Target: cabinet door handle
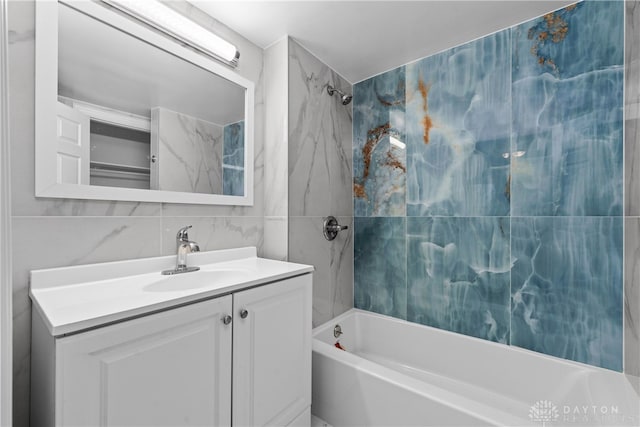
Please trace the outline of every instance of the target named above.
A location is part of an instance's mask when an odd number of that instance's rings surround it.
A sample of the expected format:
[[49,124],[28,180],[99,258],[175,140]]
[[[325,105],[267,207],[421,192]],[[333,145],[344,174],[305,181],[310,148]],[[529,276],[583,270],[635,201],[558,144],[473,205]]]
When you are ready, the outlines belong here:
[[240,312],[240,317],[243,319],[247,318],[247,317],[249,313],[246,309],[242,309]]
[[224,315],[221,320],[225,325],[229,325],[232,321],[232,316],[228,315]]

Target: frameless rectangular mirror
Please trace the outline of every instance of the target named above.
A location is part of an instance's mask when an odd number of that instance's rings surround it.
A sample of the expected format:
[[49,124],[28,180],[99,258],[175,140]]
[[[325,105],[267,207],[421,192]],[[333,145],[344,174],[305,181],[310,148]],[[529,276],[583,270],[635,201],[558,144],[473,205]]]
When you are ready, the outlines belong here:
[[98,2],[36,2],[36,196],[95,199],[211,204],[251,205],[253,200],[253,84],[219,63]]

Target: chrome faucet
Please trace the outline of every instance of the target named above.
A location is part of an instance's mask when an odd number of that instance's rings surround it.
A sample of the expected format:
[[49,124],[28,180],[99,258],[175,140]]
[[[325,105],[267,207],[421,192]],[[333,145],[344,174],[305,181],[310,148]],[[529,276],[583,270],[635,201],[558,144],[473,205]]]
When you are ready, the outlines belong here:
[[197,271],[201,268],[196,266],[188,267],[187,264],[187,254],[200,251],[199,247],[197,243],[189,240],[187,230],[193,227],[191,225],[183,227],[179,230],[176,236],[177,255],[176,268],[172,270],[166,270],[162,271],[162,275],[170,275]]

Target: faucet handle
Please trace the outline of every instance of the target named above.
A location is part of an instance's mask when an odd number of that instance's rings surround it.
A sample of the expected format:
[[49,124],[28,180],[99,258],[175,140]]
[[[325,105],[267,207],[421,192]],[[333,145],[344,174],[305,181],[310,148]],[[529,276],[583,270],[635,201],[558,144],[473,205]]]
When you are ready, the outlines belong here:
[[188,239],[188,232],[187,234],[188,229],[192,228],[192,225],[188,225],[188,226],[183,227],[177,232],[176,239],[180,241],[187,241]]

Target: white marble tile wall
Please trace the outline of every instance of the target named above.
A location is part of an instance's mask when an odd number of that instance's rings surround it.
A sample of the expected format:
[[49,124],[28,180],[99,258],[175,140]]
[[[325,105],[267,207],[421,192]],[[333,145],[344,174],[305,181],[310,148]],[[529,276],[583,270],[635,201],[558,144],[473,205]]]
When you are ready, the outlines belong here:
[[339,233],[334,241],[326,241],[322,233],[323,217],[299,216],[289,218],[290,245],[293,249],[288,257],[290,261],[314,265],[313,302],[313,327],[317,326],[348,310],[353,307],[353,217],[347,216],[336,217],[340,224],[349,226],[349,229]]
[[[289,261],[315,265],[313,300],[313,325],[318,325],[353,307],[353,251],[352,228],[353,217],[352,184],[352,105],[343,106],[337,96],[330,97],[326,89],[329,84],[351,94],[353,86],[294,40],[289,40],[288,69],[289,78],[288,95],[288,137]],[[325,240],[322,231],[323,219],[329,215],[337,217],[340,223],[350,227],[331,242]]]
[[178,229],[187,225],[192,225],[192,229],[188,231],[189,239],[196,242],[202,251],[252,246],[263,247],[263,217],[256,217],[237,216],[239,217],[162,217],[162,255],[171,255],[176,253],[176,233]]
[[159,107],[151,110],[152,131],[151,136],[151,151],[157,156],[157,160],[152,166],[152,179],[151,188],[157,190],[190,192],[210,194],[222,194],[223,127],[219,125],[166,109]]
[[277,217],[270,217],[264,216],[264,233],[263,256],[269,258],[277,260],[286,261],[288,260],[288,237],[289,229],[288,218],[287,216]]
[[249,207],[186,205],[125,202],[38,199],[34,198],[34,32],[35,9],[33,1],[9,1],[8,6],[10,44],[9,49],[9,94],[12,195],[14,328],[14,427],[29,426],[29,406],[31,305],[28,296],[28,283],[29,271],[34,269],[162,255],[170,253],[175,241],[175,233],[179,226],[193,224],[194,230],[189,234],[205,250],[223,247],[258,246],[260,253],[264,243],[263,164],[264,99],[262,79],[263,51],[239,35],[186,2],[172,0],[171,5],[237,45],[242,55],[237,72],[256,84],[254,165],[254,205]]
[[625,349],[624,372],[631,375],[640,376],[640,1],[626,1],[625,44],[625,217],[625,244],[624,275],[625,279],[624,300],[624,323],[625,327],[624,344]]
[[288,39],[285,38],[265,49],[264,60],[266,110],[265,115],[265,161],[266,167],[264,176],[265,182],[265,216],[271,217],[284,216],[288,215],[288,176],[287,172],[288,144],[288,70],[287,66],[288,56]]
[[330,96],[327,92],[327,85],[332,85],[347,93],[352,93],[352,85],[295,41],[289,40],[289,151],[288,155],[289,171],[289,216],[317,216],[338,215],[353,216],[352,183],[352,105],[343,106],[338,95]]
[[625,215],[630,216],[640,216],[640,191],[640,70],[640,1],[626,1],[625,60],[625,187]]
[[270,258],[282,260],[286,260],[288,250],[287,227],[288,205],[288,130],[288,39],[284,38],[265,49],[264,56],[265,108],[265,170],[264,174],[265,188],[265,238],[264,255]]
[[624,309],[625,332],[624,336],[625,352],[624,369],[625,373],[636,376],[640,376],[640,259],[640,218],[636,217],[631,218],[629,216],[625,221],[625,285],[624,296],[625,300]]

